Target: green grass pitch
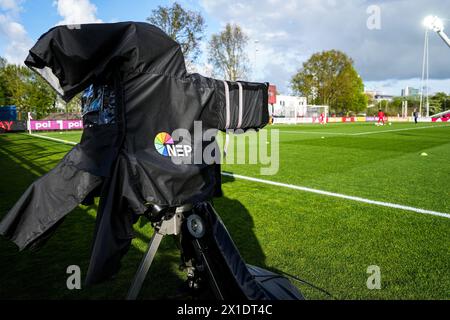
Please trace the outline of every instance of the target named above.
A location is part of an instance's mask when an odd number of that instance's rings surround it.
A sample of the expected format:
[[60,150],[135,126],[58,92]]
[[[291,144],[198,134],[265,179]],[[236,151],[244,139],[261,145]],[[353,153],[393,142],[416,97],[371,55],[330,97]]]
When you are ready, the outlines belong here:
[[[224,198],[213,200],[217,209],[247,263],[285,272],[306,280],[330,292],[333,299],[450,299],[450,219],[393,208],[374,205],[228,177],[223,177]],[[260,165],[224,165],[223,170],[237,174],[305,187],[450,214],[450,126],[445,124],[395,124],[378,128],[372,124],[349,124],[271,126],[268,130],[278,129],[280,134],[279,172],[272,176],[260,176]],[[120,299],[124,298],[151,235],[149,224],[135,224],[136,236],[116,278],[101,285],[71,291],[66,288],[66,266],[78,264],[85,273],[88,265],[96,210],[96,205],[89,207],[81,206],[72,212],[45,246],[38,252],[18,252],[14,244],[0,238],[0,299]],[[71,146],[22,134],[0,134],[0,219],[31,183],[52,168],[70,150]],[[163,242],[139,297],[147,299],[170,298],[184,280],[184,274],[178,270],[178,253],[174,239],[167,237]],[[381,290],[369,290],[366,285],[369,265],[378,265],[381,271]],[[81,132],[41,133],[57,139],[79,142]],[[308,299],[331,299],[324,294],[305,285],[297,284]]]

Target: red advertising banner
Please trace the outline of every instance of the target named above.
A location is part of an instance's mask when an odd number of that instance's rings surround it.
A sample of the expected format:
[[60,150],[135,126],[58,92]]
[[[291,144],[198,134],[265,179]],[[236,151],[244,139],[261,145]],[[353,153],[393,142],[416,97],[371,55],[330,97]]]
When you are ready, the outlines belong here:
[[443,118],[432,118],[432,122],[450,122],[450,118],[446,117],[441,117]]
[[25,131],[26,131],[26,121],[0,121],[0,133],[10,132]]
[[276,86],[274,85],[269,85],[268,94],[268,103],[271,104],[276,104]]

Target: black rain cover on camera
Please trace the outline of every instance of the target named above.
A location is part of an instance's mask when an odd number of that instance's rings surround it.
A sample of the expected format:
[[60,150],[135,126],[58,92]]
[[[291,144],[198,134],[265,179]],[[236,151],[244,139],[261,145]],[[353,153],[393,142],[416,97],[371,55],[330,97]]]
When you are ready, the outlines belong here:
[[[182,52],[179,45],[158,28],[146,23],[125,22],[110,24],[90,24],[78,26],[58,26],[43,34],[30,52],[24,64],[41,74],[66,102],[82,91],[84,130],[80,143],[74,147],[54,169],[31,185],[0,224],[0,233],[12,240],[22,249],[35,246],[53,231],[62,218],[82,202],[95,196],[100,196],[91,260],[87,277],[87,284],[104,280],[117,272],[121,258],[129,248],[133,234],[132,224],[153,204],[164,206],[174,206],[206,200],[220,193],[220,170],[214,160],[221,156],[214,138],[216,130],[261,128],[268,123],[267,84],[244,82],[227,82],[187,73]],[[200,139],[194,137],[195,121],[201,121]],[[208,150],[214,161],[205,161],[201,155]],[[201,135],[210,131],[208,141],[202,143]],[[193,139],[185,138],[187,132]]]

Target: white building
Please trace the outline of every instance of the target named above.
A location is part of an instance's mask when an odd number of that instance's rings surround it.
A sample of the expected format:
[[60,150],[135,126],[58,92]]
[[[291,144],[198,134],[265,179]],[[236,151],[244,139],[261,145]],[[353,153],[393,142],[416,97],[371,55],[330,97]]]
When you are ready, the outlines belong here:
[[302,97],[282,95],[276,95],[276,104],[270,105],[269,109],[274,117],[285,117],[290,118],[299,117],[303,117],[306,115],[307,107],[307,101],[306,97]]
[[[364,93],[368,96],[374,101],[378,103],[378,102],[387,100],[388,101],[392,101],[394,97],[395,96],[384,94],[384,93],[380,91],[370,90],[366,90]],[[402,91],[403,93],[403,90]]]

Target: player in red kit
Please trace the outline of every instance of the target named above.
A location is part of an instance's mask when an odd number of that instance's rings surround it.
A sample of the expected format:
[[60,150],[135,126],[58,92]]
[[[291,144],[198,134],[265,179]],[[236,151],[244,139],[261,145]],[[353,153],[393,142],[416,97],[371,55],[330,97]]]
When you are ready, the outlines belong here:
[[383,126],[385,123],[384,124],[384,119],[385,115],[383,111],[380,109],[378,113],[378,124],[379,126],[381,121]]
[[321,113],[319,117],[319,123],[321,124],[325,124],[325,117],[324,113]]

